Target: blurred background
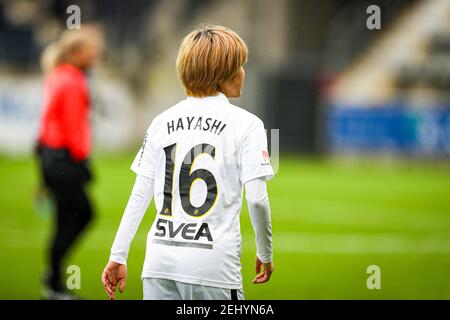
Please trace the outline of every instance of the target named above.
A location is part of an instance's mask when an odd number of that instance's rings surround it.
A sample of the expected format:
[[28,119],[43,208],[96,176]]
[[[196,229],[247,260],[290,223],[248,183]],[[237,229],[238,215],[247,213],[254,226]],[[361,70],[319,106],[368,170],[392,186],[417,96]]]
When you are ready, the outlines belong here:
[[[201,23],[225,25],[238,32],[247,42],[250,52],[243,97],[232,102],[260,116],[268,128],[279,129],[280,162],[276,178],[269,183],[273,220],[276,272],[269,284],[256,287],[251,285],[255,248],[253,235],[245,205],[242,214],[244,287],[247,299],[450,299],[450,2],[446,0],[393,0],[371,1],[341,0],[229,0],[129,0],[66,1],[60,0],[0,0],[0,263],[0,299],[40,299],[40,279],[45,267],[44,248],[52,231],[48,211],[36,207],[35,194],[38,187],[38,174],[32,151],[36,138],[42,103],[43,76],[38,64],[42,50],[66,28],[67,6],[75,4],[81,8],[81,23],[95,23],[101,26],[105,37],[105,51],[101,62],[89,76],[93,107],[92,119],[95,131],[95,153],[93,159],[96,178],[92,191],[96,207],[96,220],[67,262],[81,267],[81,289],[76,293],[87,299],[106,299],[99,279],[134,180],[129,167],[140,146],[146,129],[154,116],[183,98],[184,93],[175,71],[177,49],[183,36]],[[129,276],[126,292],[118,298],[142,299],[140,276],[145,248],[145,238],[156,211],[152,203],[133,243],[129,259]],[[381,290],[369,290],[366,285],[368,265],[378,265],[381,269]],[[374,4],[381,9],[381,29],[369,30],[367,7]]]

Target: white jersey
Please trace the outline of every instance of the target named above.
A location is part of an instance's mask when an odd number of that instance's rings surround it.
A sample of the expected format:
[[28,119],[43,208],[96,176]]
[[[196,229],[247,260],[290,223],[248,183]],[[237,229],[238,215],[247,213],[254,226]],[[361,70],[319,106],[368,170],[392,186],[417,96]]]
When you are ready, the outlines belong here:
[[151,124],[146,134],[144,142],[131,167],[133,172],[154,179],[154,199],[157,211],[156,218],[147,237],[147,248],[142,277],[160,278],[202,285],[233,289],[242,288],[241,264],[241,242],[239,214],[241,210],[244,184],[253,179],[261,177],[271,178],[273,174],[267,150],[267,140],[263,123],[258,117],[229,103],[228,99],[221,93],[216,96],[201,98],[189,97],[157,116]]

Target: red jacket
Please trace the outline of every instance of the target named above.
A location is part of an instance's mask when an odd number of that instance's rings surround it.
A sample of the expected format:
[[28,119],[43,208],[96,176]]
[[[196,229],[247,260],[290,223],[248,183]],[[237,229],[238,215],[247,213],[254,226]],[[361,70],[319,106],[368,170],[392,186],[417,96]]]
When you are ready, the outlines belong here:
[[91,131],[89,115],[90,107],[89,95],[87,82],[82,71],[71,65],[67,64],[63,64],[56,67],[50,74],[46,80],[44,86],[44,102],[39,137],[39,144],[52,148],[67,148],[73,160],[78,161],[84,160],[89,157],[91,149]]

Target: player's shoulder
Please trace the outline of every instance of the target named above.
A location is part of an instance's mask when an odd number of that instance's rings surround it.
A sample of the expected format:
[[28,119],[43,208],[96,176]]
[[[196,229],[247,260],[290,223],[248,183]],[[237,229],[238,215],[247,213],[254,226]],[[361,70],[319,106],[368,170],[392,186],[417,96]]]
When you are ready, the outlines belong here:
[[262,121],[258,116],[242,107],[237,106],[231,103],[227,106],[229,108],[230,112],[234,113],[237,116],[245,121],[249,122],[253,122],[262,123]]
[[72,66],[68,65],[62,65],[57,67],[50,73],[49,77],[58,82],[59,85],[64,86],[68,86],[79,85],[85,82],[85,77],[82,71]]
[[232,119],[233,119],[239,123],[240,128],[246,131],[250,128],[260,126],[264,127],[264,123],[263,122],[258,116],[247,110],[243,108],[230,103],[227,107],[229,108],[229,115],[230,113]]
[[88,88],[86,83],[84,79],[76,76],[72,73],[67,72],[63,71],[54,71],[46,78],[45,83],[46,88],[51,91],[53,95],[65,95],[69,92],[73,93],[86,94],[88,93]]
[[159,128],[164,122],[166,120],[173,116],[174,112],[176,112],[176,110],[182,102],[183,101],[181,101],[173,105],[162,111],[158,114],[151,120],[147,130],[147,133],[156,131],[156,133],[159,129]]

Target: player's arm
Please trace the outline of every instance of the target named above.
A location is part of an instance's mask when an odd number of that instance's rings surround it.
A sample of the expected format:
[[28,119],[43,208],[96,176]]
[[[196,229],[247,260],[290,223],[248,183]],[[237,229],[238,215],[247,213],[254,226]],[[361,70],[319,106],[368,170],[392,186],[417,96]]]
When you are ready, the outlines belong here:
[[123,292],[125,286],[127,270],[126,265],[130,245],[135,235],[139,225],[152,199],[154,190],[154,180],[148,177],[141,175],[137,175],[135,183],[130,197],[124,213],[118,230],[111,250],[110,259],[102,274],[102,281],[106,292],[111,300],[115,298],[115,289],[119,284],[119,291]]
[[[254,278],[253,283],[256,284],[267,282],[270,278],[274,268],[272,254],[272,231],[269,200],[266,185],[266,177],[261,177],[249,181],[245,184],[247,204],[256,238],[257,253],[255,270],[258,275]],[[261,272],[261,265],[263,268],[263,272]]]

